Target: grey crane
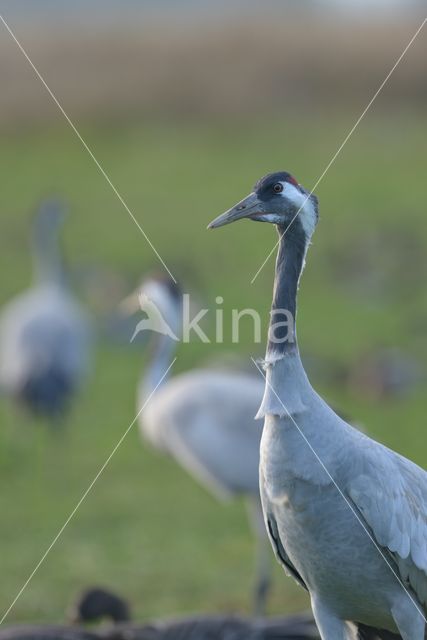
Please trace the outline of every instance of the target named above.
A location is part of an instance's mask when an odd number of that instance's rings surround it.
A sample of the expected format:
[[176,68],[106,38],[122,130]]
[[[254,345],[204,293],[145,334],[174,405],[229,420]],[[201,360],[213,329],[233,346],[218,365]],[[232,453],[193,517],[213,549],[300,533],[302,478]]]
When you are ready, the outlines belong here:
[[[249,195],[210,224],[213,229],[243,218],[276,224],[279,235],[273,298],[265,363],[266,381],[265,392],[258,416],[265,419],[261,445],[260,484],[265,522],[275,554],[285,570],[309,591],[314,615],[323,640],[349,640],[357,638],[357,623],[399,634],[405,640],[420,640],[424,638],[427,595],[427,473],[415,464],[351,427],[334,412],[312,388],[304,370],[298,351],[295,328],[297,290],[308,247],[318,220],[318,199],[308,192],[287,172],[276,172],[259,180]],[[293,318],[291,330],[283,324],[284,311]]]
[[35,281],[32,287],[6,304],[0,315],[0,388],[2,392],[25,406],[32,413],[56,422],[61,419],[71,398],[87,371],[90,347],[90,326],[86,314],[71,294],[66,285],[63,271],[58,237],[65,215],[64,207],[58,201],[50,200],[43,203],[36,215],[33,228],[33,252],[35,272]]
[[[150,398],[139,418],[141,433],[151,445],[175,459],[184,469],[218,498],[223,500],[241,495],[246,499],[251,525],[255,534],[257,554],[255,597],[255,610],[259,614],[264,611],[271,571],[270,549],[264,526],[260,501],[258,475],[261,430],[253,418],[263,394],[264,384],[262,378],[245,372],[204,368],[192,370],[174,377],[161,380],[172,361],[177,343],[174,336],[180,336],[182,321],[182,294],[171,279],[146,278],[139,292],[140,305],[148,312],[149,318],[139,321],[138,326],[146,330],[153,329],[151,358],[138,384],[137,395],[138,412]],[[137,298],[135,294],[122,303],[129,313],[135,311]]]

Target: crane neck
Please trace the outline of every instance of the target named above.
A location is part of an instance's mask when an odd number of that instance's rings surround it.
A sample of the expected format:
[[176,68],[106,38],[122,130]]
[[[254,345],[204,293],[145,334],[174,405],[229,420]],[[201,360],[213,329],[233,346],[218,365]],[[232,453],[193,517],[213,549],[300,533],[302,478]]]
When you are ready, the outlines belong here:
[[158,389],[166,383],[169,378],[169,373],[165,375],[173,360],[177,343],[171,337],[160,334],[156,334],[151,345],[151,351],[149,355],[149,363],[146,368],[140,384],[139,397],[143,402]]
[[267,351],[264,365],[266,378],[265,392],[256,418],[261,418],[269,414],[281,416],[300,414],[306,407],[306,400],[313,392],[301,361],[296,338],[296,318],[298,285],[304,266],[309,240],[297,220],[285,233],[285,228],[278,226],[279,238],[279,248],[277,258]]
[[36,224],[33,233],[33,258],[35,281],[38,284],[51,284],[60,285],[64,283],[64,271],[58,236],[59,231],[56,227],[46,230],[46,228]]
[[276,358],[289,353],[298,353],[296,330],[297,296],[299,282],[304,266],[309,241],[297,219],[291,227],[278,226],[279,240],[279,247],[276,262],[273,296],[268,338],[267,359]]

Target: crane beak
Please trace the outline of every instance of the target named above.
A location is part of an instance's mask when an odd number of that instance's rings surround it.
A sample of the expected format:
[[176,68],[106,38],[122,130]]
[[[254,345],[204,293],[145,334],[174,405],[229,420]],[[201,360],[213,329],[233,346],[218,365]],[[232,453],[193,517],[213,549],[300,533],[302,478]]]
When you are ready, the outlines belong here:
[[208,229],[211,229],[223,226],[244,218],[252,219],[256,219],[256,217],[264,213],[264,206],[255,193],[250,193],[249,195],[239,202],[233,207],[213,220],[208,226]]

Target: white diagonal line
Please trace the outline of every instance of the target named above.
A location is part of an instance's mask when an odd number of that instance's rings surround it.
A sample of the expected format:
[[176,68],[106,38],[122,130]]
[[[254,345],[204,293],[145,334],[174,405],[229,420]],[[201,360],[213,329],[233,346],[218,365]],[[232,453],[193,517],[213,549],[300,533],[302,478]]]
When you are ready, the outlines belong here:
[[27,53],[2,15],[0,13],[0,20],[3,24],[18,47],[49,94],[75,134],[113,191],[116,196],[131,218],[167,272],[176,284],[176,280],[167,265],[138,221],[104,169],[68,115]]
[[45,560],[84,501],[96,483],[123,442],[141,413],[147,405],[154,394],[174,364],[177,358],[175,357],[155,387],[151,392],[138,412],[105,461],[75,506],[32,571],[3,615],[0,620],[0,625],[2,624]]
[[362,528],[365,532],[398,582],[414,605],[418,612],[422,617],[427,625],[427,620],[418,605],[389,561],[384,553],[371,534],[369,530],[345,494],[341,489],[318,454],[317,453],[283,402],[253,357],[250,358],[264,379],[267,386],[273,393],[282,406],[288,416],[309,448],[349,508]]
[[[427,21],[426,16],[416,31],[382,82],[353,126],[348,133],[339,147],[330,160],[312,188],[310,192],[314,192],[321,182],[357,128],[382,90],[412,45]],[[251,280],[252,285],[259,274],[275,251],[281,240],[296,219],[310,197],[308,195],[275,245],[271,250]]]

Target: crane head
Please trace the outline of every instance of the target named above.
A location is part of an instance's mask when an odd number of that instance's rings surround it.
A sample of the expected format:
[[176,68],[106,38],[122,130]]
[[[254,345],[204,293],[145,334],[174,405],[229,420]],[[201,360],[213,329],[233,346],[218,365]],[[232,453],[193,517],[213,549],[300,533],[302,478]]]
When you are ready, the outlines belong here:
[[298,218],[301,227],[306,236],[311,237],[318,220],[317,197],[304,189],[288,172],[281,171],[268,174],[259,180],[255,185],[251,193],[227,211],[209,223],[208,228],[216,228],[244,218],[255,221],[272,223],[285,228],[289,226]]
[[139,310],[144,313],[144,318],[135,331],[134,336],[143,329],[166,335],[177,341],[181,332],[182,312],[182,294],[178,285],[170,278],[158,276],[151,276],[144,279],[137,291],[128,296],[120,305],[121,311],[126,315],[132,315]]

